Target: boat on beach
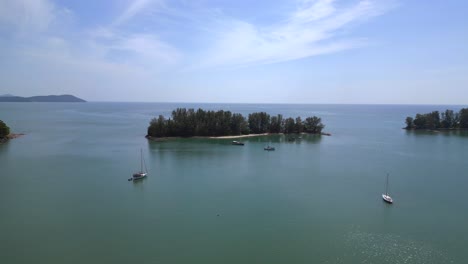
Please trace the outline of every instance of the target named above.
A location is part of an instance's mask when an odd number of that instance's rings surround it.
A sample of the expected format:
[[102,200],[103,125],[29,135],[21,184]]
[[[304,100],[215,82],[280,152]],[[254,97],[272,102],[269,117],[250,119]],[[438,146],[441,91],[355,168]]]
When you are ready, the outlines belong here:
[[237,141],[232,141],[232,145],[237,145],[242,146],[245,144],[243,142]]

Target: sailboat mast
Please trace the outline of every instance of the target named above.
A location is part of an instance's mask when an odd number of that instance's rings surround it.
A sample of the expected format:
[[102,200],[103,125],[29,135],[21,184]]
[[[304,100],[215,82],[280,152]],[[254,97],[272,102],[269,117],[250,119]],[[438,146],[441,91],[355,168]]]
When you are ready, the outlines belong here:
[[141,168],[140,172],[143,172],[143,162],[142,149],[141,150]]
[[388,195],[388,179],[389,175],[387,172],[386,186],[386,195]]

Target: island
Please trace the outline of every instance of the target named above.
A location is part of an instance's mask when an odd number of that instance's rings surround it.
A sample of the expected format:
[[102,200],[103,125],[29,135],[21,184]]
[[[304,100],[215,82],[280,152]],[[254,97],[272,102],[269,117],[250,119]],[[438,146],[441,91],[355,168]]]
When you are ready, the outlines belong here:
[[4,143],[11,139],[17,138],[24,135],[25,134],[16,134],[10,133],[10,129],[1,119],[0,122],[0,143]]
[[199,109],[198,110],[182,108],[178,108],[172,112],[171,117],[167,119],[161,115],[157,118],[152,119],[147,130],[147,138],[151,139],[177,137],[219,137],[228,138],[256,136],[282,133],[286,134],[297,133],[323,134],[330,135],[322,132],[324,126],[321,121],[321,118],[314,116],[305,118],[304,122],[300,117],[294,118],[285,118],[280,114],[275,116],[271,116],[265,112],[258,112],[249,114],[247,119],[241,114],[223,110],[215,111]]
[[41,96],[23,97],[6,94],[7,95],[1,95],[0,98],[0,102],[86,102],[86,101],[82,99],[72,95],[53,95]]
[[0,122],[0,143],[3,143],[7,141],[8,140],[8,136],[10,133],[10,129],[1,119]]
[[414,117],[406,117],[406,127],[403,129],[412,130],[464,130],[468,129],[468,108],[462,108],[458,113],[447,109],[445,112],[439,113],[439,111],[434,111],[429,113],[423,114],[418,114]]

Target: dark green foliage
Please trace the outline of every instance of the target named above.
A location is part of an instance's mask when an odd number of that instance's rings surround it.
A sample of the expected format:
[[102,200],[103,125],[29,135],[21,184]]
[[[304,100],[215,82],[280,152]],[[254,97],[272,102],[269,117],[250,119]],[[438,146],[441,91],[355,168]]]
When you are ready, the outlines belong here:
[[[282,115],[270,117],[270,115],[264,112],[260,112],[249,114],[248,121],[240,114],[222,110],[216,111],[207,111],[200,109],[196,111],[192,109],[179,108],[171,112],[171,118],[167,119],[161,115],[157,118],[152,119],[148,128],[148,135],[152,137],[180,137],[203,136],[221,136],[234,135],[270,133],[300,133],[304,131],[310,133],[320,133],[324,126],[318,117],[308,117],[304,123],[300,117],[283,120]],[[314,122],[307,122],[307,120],[314,120]]]
[[1,119],[0,121],[0,139],[2,139],[6,137],[6,136],[10,134],[10,129]]
[[256,134],[266,133],[269,131],[270,121],[270,115],[264,112],[256,112],[258,113],[253,113],[248,115],[248,121],[251,133]]
[[414,119],[411,117],[407,117],[405,123],[406,121],[406,129],[412,129],[414,126]]
[[296,121],[295,124],[295,132],[298,133],[302,133],[304,129],[304,125],[302,121],[301,117],[297,117],[295,121]]
[[296,126],[295,123],[294,119],[290,117],[291,118],[287,118],[285,121],[284,129],[284,133],[287,134],[294,133],[295,131]]
[[273,133],[280,133],[284,128],[284,121],[282,115],[279,114],[276,116],[271,117],[270,128],[270,132]]
[[414,123],[414,127],[417,129],[427,128],[426,122],[427,123],[428,114],[422,115],[424,114],[417,114],[413,122]]
[[321,123],[321,119],[315,116],[306,118],[304,124],[304,128],[306,132],[311,133],[321,133],[322,130],[325,126]]
[[456,113],[452,110],[447,110],[440,114],[437,110],[430,113],[422,114],[416,114],[415,118],[409,117],[406,118],[406,129],[455,129],[460,128],[464,129],[468,128],[468,108],[462,108],[459,113]]
[[461,128],[468,129],[468,108],[463,108],[465,109],[461,109],[459,113],[459,127]]

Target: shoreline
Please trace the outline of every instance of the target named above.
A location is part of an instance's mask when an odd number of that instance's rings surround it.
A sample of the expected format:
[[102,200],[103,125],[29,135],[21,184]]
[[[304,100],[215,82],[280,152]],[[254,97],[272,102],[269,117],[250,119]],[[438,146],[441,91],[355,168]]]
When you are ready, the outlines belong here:
[[154,137],[147,135],[144,137],[146,138],[153,141],[158,142],[162,142],[173,139],[227,139],[237,139],[255,137],[269,136],[276,135],[313,135],[332,136],[330,135],[332,134],[323,132],[321,133],[309,133],[304,132],[300,133],[293,133],[289,134],[279,133],[271,133],[251,134],[241,135],[219,136],[203,136],[181,137]]
[[410,131],[418,131],[435,132],[444,132],[461,131],[468,131],[468,128],[439,128],[435,129],[421,128],[402,128],[403,130]]
[[19,138],[20,137],[25,135],[24,133],[20,133],[14,134],[16,133],[12,133],[3,138],[0,138],[0,143],[5,143],[9,141],[11,139]]
[[200,137],[202,138],[219,139],[235,139],[242,138],[257,137],[261,136],[278,135],[282,133],[263,133],[261,134],[251,134],[241,135],[223,136],[216,136]]
[[20,133],[14,134],[16,133],[12,133],[6,136],[8,137],[5,138],[9,139],[13,139],[18,138],[25,135],[24,133]]

